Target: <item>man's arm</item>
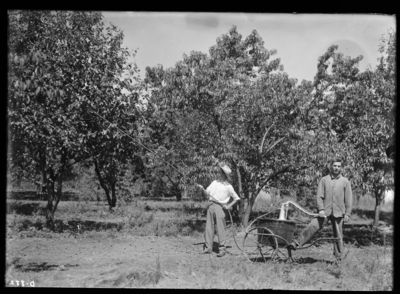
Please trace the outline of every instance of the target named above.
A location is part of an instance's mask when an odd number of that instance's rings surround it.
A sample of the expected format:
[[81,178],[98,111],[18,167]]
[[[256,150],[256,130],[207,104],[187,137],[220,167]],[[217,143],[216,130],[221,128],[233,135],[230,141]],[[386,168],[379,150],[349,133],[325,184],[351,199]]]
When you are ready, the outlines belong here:
[[318,211],[320,212],[325,210],[323,201],[325,196],[324,193],[324,186],[323,177],[319,182],[317,190],[317,201]]
[[240,198],[234,198],[234,199],[230,204],[226,204],[225,203],[224,208],[228,210],[239,201],[240,201]]
[[349,218],[350,217],[352,208],[352,204],[353,198],[352,193],[351,184],[350,180],[348,180],[345,189],[345,216],[346,214]]
[[203,196],[206,197],[210,197],[210,195],[202,185],[198,184],[196,184],[198,188],[199,187],[201,191]]
[[230,204],[226,204],[225,203],[224,208],[228,210],[239,201],[240,201],[240,199],[236,192],[234,190],[232,186],[230,186],[229,191],[230,194],[233,199],[233,200]]

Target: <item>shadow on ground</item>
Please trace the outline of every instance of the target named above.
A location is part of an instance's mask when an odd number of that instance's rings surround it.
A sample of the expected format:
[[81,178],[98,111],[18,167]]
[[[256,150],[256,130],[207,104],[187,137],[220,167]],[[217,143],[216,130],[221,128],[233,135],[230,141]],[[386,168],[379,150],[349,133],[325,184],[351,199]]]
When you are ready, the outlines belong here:
[[[333,264],[336,262],[334,261],[322,259],[317,259],[310,257],[301,257],[299,258],[294,258],[293,261],[288,261],[284,259],[276,259],[272,262],[279,263],[284,263],[282,264],[288,263],[288,264],[292,263],[297,264],[301,264],[305,265],[308,264],[312,264],[316,263],[321,262],[328,264]],[[255,258],[251,259],[252,262],[263,263],[267,262],[271,262],[271,258],[269,257],[265,257],[265,260],[262,256]]]
[[[38,272],[51,270],[55,270],[60,268],[60,266],[56,264],[48,264],[47,262],[39,263],[31,262],[33,263],[23,264],[17,264],[15,265],[15,269],[25,272],[33,271],[34,272]],[[75,267],[79,266],[77,264],[75,265],[67,264],[62,266],[63,269],[70,267]]]
[[33,215],[31,214],[45,215],[46,211],[46,207],[40,206],[40,203],[30,203],[10,202],[12,203],[7,203],[6,213],[9,214],[15,213],[21,215]]
[[[37,191],[7,191],[7,197],[8,199],[19,200],[36,200],[38,201],[47,199],[47,196],[43,194],[44,195],[40,195],[35,192]],[[64,201],[78,201],[79,199],[79,193],[71,192],[62,192],[62,197],[60,198]]]
[[190,219],[182,221],[179,225],[181,230],[185,228],[187,228],[190,232],[194,233],[193,232],[203,233],[205,229],[206,220],[196,219]]
[[[68,220],[70,221],[54,220],[54,227],[53,232],[57,233],[70,232],[81,233],[85,231],[102,231],[106,230],[115,229],[118,231],[123,228],[124,224],[120,222],[104,222],[84,220]],[[25,219],[18,223],[18,231],[25,231],[29,230],[33,227],[37,230],[42,230],[47,227],[44,222],[38,221],[34,222],[28,219]]]

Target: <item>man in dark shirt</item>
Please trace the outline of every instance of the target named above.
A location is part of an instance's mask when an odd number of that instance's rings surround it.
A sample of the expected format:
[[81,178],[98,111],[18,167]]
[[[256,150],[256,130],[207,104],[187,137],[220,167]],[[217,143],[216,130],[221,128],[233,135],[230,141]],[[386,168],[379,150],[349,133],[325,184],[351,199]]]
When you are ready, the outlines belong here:
[[322,229],[324,224],[327,219],[331,220],[334,237],[339,238],[337,242],[334,242],[334,256],[340,260],[343,249],[343,235],[342,231],[343,221],[347,222],[351,214],[352,202],[352,191],[350,181],[341,175],[341,159],[335,159],[331,161],[330,174],[322,178],[319,183],[317,191],[317,202],[319,214],[318,218],[314,218],[311,222],[301,233],[298,240],[295,240],[289,245],[291,249],[296,250],[296,247],[301,246],[309,241],[315,233]]

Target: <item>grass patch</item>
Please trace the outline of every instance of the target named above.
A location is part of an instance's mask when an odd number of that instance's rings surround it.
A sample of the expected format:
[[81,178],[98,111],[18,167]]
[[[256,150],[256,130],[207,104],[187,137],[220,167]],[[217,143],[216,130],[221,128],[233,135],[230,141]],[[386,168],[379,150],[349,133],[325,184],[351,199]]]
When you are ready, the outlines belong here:
[[94,287],[118,287],[122,288],[131,287],[140,287],[153,286],[159,283],[163,276],[159,271],[132,271],[128,273],[123,273],[114,278],[109,279],[105,279],[97,283]]
[[155,270],[133,270],[126,273],[122,273],[113,278],[108,279],[104,279],[96,283],[95,287],[117,287],[121,288],[132,287],[144,287],[157,285],[164,276],[161,272],[161,268],[160,257],[159,253],[158,253],[155,264]]
[[[164,202],[150,200],[146,201],[136,200],[120,205],[111,212],[107,206],[91,202],[60,202],[59,208],[56,212],[55,228],[53,232],[66,234],[73,237],[77,237],[84,233],[93,232],[109,231],[111,235],[121,231],[128,232],[133,235],[173,236],[199,236],[203,234],[205,227],[205,215],[207,202],[188,201],[176,202],[170,201]],[[7,215],[7,237],[17,232],[23,232],[25,237],[43,237],[51,232],[45,229],[45,217],[43,213],[45,202],[21,201],[10,202],[12,213]],[[393,243],[393,234],[374,231],[367,226],[359,226],[344,224],[344,242],[364,246],[375,244],[381,245]],[[295,238],[310,220],[299,215],[294,219],[298,222],[294,234]],[[358,218],[365,219],[373,216],[373,211],[363,211],[355,208],[354,213]],[[331,237],[333,232],[329,224],[315,237]],[[393,213],[382,211],[381,215],[383,220],[390,222],[393,218]],[[278,218],[280,211],[276,211],[269,217]],[[27,213],[23,207],[30,207],[31,213]],[[254,219],[259,213],[255,212],[250,219]]]
[[393,265],[391,261],[387,258],[389,253],[376,248],[369,248],[365,250],[360,250],[353,246],[346,246],[346,250],[341,263],[335,263],[331,261],[318,260],[312,263],[289,264],[281,262],[256,263],[235,259],[228,263],[212,262],[201,274],[197,274],[200,287],[206,289],[214,288],[221,289],[269,289],[292,290],[322,290],[379,291],[387,291],[393,289],[392,273]]
[[96,232],[106,231],[115,232],[123,231],[128,232],[133,235],[176,236],[186,236],[202,234],[204,232],[205,220],[202,215],[205,211],[206,203],[197,203],[193,201],[179,202],[168,202],[164,204],[158,201],[141,201],[137,200],[125,205],[121,205],[112,211],[109,210],[107,206],[100,206],[95,203],[75,202],[60,202],[59,208],[55,214],[55,226],[53,232],[46,228],[45,223],[46,223],[45,216],[41,212],[31,213],[24,212],[18,207],[32,207],[41,208],[43,213],[45,203],[38,202],[34,203],[22,201],[13,202],[12,213],[7,215],[7,229],[8,237],[17,232],[24,237],[43,237],[50,233],[66,234],[73,237],[80,237],[84,233],[89,237],[94,237]]

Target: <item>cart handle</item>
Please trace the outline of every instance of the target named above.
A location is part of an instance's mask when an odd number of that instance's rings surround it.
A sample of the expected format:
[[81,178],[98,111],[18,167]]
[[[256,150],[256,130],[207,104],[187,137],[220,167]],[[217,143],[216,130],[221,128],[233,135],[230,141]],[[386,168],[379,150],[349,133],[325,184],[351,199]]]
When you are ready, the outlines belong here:
[[317,239],[312,242],[306,246],[298,247],[295,249],[298,250],[305,249],[310,247],[316,243],[324,240],[327,241],[336,241],[340,238],[321,238]]
[[309,215],[314,217],[318,217],[320,215],[313,213],[312,213],[308,211],[303,208],[298,204],[294,202],[289,200],[289,201],[282,203],[282,210],[286,208],[287,208],[288,205],[291,204],[293,205],[305,213]]

